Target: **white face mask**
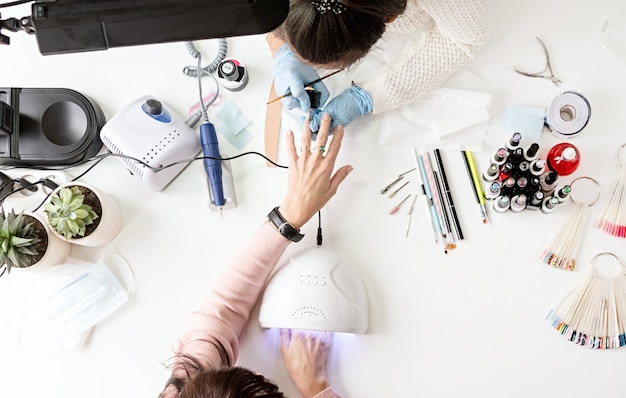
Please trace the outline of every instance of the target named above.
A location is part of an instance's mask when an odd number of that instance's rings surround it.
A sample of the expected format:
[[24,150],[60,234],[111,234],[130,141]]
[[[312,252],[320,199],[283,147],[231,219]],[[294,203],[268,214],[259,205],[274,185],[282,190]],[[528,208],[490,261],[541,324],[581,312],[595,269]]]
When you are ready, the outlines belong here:
[[56,284],[32,310],[28,312],[22,324],[20,332],[20,342],[22,346],[30,351],[39,352],[63,350],[81,345],[90,329],[115,311],[127,301],[132,287],[132,283],[125,289],[117,278],[105,264],[104,259],[90,265],[86,269],[60,284]]

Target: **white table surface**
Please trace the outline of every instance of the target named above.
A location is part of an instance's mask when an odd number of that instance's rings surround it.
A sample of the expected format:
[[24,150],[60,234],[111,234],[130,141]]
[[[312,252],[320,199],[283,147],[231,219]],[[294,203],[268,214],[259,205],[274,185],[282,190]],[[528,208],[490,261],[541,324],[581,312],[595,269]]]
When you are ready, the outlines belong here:
[[[337,163],[354,165],[354,170],[323,213],[324,243],[351,258],[367,285],[370,304],[370,329],[365,336],[337,335],[328,370],[333,387],[345,397],[553,397],[624,397],[626,386],[623,370],[626,349],[592,350],[568,342],[543,319],[553,303],[582,279],[594,255],[608,250],[626,259],[626,242],[593,229],[593,221],[598,218],[617,173],[614,153],[626,140],[623,118],[626,107],[626,66],[599,46],[593,39],[605,18],[614,16],[621,7],[619,0],[575,1],[496,1],[492,39],[465,69],[484,80],[493,95],[490,121],[483,151],[474,154],[479,167],[487,167],[489,157],[510,135],[501,125],[505,108],[511,105],[545,106],[564,90],[575,90],[587,96],[592,108],[591,122],[573,142],[581,151],[583,161],[574,176],[591,176],[599,181],[605,195],[599,205],[591,208],[573,273],[551,268],[539,261],[539,254],[568,216],[566,207],[549,216],[536,212],[490,214],[491,226],[482,225],[460,155],[443,153],[466,239],[447,255],[435,245],[421,195],[417,202],[410,236],[405,238],[406,214],[387,215],[394,201],[377,193],[395,175],[414,166],[408,149],[382,149],[347,141]],[[18,270],[0,279],[0,397],[149,397],[158,395],[168,375],[162,364],[172,353],[172,344],[185,327],[190,313],[197,308],[216,275],[285,192],[286,172],[266,167],[262,158],[250,155],[232,162],[239,206],[224,213],[224,220],[207,208],[206,177],[200,161],[190,165],[162,192],[153,192],[131,175],[117,159],[106,159],[82,179],[113,195],[122,206],[124,222],[119,237],[103,248],[74,248],[71,257],[96,262],[104,252],[117,251],[132,265],[136,279],[136,294],[124,308],[95,328],[84,349],[46,358],[22,350],[16,342],[20,315],[40,273]],[[196,65],[182,43],[151,45],[79,54],[41,56],[34,37],[10,33],[12,44],[0,48],[2,60],[0,87],[61,87],[74,89],[94,98],[109,118],[136,98],[149,94],[161,99],[183,115],[197,99],[197,81],[180,73],[185,65]],[[264,106],[271,79],[271,58],[263,35],[229,39],[229,55],[245,62],[251,83],[240,93],[223,92],[253,121],[250,130],[255,136],[245,149],[263,151]],[[277,334],[259,329],[254,310],[238,363],[275,379],[289,396],[298,396],[277,350]],[[563,82],[562,86],[514,74],[512,66],[541,70],[544,58],[535,37],[540,35],[549,47],[555,72]],[[315,244],[315,222],[305,225],[306,239],[288,250]],[[214,55],[216,40],[195,43],[208,61]],[[540,143],[543,151],[562,139],[544,131]],[[15,8],[2,10],[2,17],[27,15]],[[233,154],[238,152],[223,140],[221,150]],[[208,91],[213,83],[206,78],[204,85]],[[83,167],[67,171],[77,176]]]

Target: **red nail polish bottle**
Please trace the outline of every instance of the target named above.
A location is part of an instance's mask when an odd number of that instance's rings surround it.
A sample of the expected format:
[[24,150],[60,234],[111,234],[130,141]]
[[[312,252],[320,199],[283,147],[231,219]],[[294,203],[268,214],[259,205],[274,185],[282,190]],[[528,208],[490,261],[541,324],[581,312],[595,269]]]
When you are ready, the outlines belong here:
[[580,152],[575,146],[566,142],[565,142],[554,145],[549,151],[547,157],[547,164],[550,170],[554,171],[560,176],[566,176],[571,174],[578,168],[580,161]]

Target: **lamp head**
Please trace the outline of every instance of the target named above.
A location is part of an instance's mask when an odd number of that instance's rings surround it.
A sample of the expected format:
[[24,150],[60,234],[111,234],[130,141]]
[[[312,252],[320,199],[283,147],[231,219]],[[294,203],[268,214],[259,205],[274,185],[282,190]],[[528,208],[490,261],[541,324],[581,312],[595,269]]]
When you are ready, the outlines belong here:
[[368,301],[365,286],[360,276],[346,259],[333,250],[318,246],[304,249],[295,253],[275,273],[265,289],[260,307],[259,322],[261,327],[311,330],[365,334],[368,327]]
[[[282,24],[286,17],[289,9],[289,0],[92,0],[88,1],[66,0],[39,0],[31,4],[31,15],[19,19],[11,18],[0,21],[0,30],[5,29],[15,32],[21,30],[36,36],[39,49],[42,54],[54,54],[100,50],[116,47],[136,45],[253,35],[271,31]],[[0,43],[9,44],[9,37],[0,34]]]

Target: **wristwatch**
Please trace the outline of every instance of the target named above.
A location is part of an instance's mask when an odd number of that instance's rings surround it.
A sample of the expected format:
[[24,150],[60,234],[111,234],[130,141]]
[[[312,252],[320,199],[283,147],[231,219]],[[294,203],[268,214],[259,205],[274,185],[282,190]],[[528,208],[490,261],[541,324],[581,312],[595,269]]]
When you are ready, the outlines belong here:
[[305,236],[302,234],[282,216],[277,207],[274,207],[267,216],[269,220],[283,236],[290,240],[294,242],[299,242]]

